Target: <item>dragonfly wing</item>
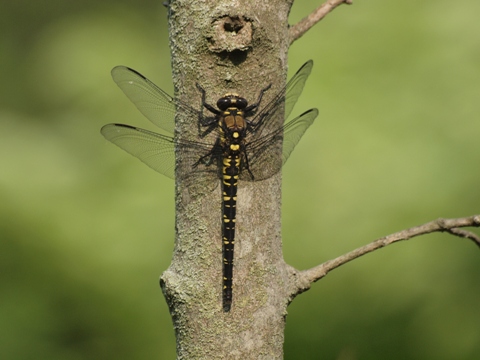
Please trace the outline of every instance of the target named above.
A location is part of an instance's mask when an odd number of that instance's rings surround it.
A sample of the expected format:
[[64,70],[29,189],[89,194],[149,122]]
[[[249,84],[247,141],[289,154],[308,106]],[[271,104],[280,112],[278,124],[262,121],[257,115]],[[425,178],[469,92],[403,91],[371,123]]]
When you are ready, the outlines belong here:
[[[310,109],[275,131],[246,145],[246,152],[248,155],[248,163],[255,180],[263,180],[268,178],[279,172],[281,168],[285,163],[302,136],[318,115],[318,109]],[[243,171],[240,179],[247,180],[252,180],[247,171]]]
[[119,147],[137,158],[156,171],[168,177],[173,179],[175,175],[175,162],[174,147],[175,143],[173,138],[128,125],[118,124],[109,124],[102,127],[101,132],[104,137]]
[[313,61],[309,60],[302,66],[286,85],[285,100],[285,119],[288,118],[292,110],[298,99],[303,91],[305,84],[312,70],[313,66]]
[[134,103],[141,113],[157,126],[173,134],[175,125],[174,120],[176,109],[179,108],[184,112],[195,118],[199,118],[199,112],[188,105],[180,101],[173,98],[148,79],[138,72],[130,68],[123,66],[118,66],[113,68],[111,73],[113,79],[130,100]]
[[298,143],[305,132],[311,125],[318,115],[318,109],[314,108],[307,111],[291,121],[287,123],[284,127],[283,149],[282,152],[282,166],[285,164],[293,150]]
[[303,90],[305,84],[313,68],[313,61],[309,60],[304,64],[288,82],[284,88],[259,112],[252,121],[254,125],[254,132],[258,135],[267,134],[280,125],[280,117],[282,120],[281,124],[288,118]]
[[[175,168],[178,167],[177,174],[188,186],[195,184],[212,190],[219,184],[216,180],[220,177],[218,164],[222,157],[221,148],[209,144],[186,140],[175,141],[174,138],[136,127],[122,124],[109,124],[102,127],[101,132],[105,138],[127,152],[136,157],[154,170],[170,178],[175,178]],[[181,153],[181,161],[176,163],[175,158],[175,148],[178,148]]]

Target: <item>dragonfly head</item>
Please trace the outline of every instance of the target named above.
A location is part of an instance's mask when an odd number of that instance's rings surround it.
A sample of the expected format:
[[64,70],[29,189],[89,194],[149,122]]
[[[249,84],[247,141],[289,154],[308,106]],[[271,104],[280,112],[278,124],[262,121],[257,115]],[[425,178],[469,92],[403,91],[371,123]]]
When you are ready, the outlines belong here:
[[217,106],[220,110],[224,111],[231,107],[241,110],[247,107],[248,103],[246,99],[239,96],[238,94],[234,93],[229,93],[224,96],[217,101]]

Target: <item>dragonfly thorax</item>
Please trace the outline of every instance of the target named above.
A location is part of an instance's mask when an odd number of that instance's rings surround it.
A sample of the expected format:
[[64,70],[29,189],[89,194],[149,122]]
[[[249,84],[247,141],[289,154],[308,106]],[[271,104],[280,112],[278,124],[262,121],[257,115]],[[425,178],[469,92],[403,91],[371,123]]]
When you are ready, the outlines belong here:
[[222,113],[221,118],[219,123],[221,128],[225,131],[227,136],[229,134],[234,137],[239,137],[233,134],[239,133],[244,134],[246,127],[246,121],[244,116],[244,112],[235,108],[229,108]]

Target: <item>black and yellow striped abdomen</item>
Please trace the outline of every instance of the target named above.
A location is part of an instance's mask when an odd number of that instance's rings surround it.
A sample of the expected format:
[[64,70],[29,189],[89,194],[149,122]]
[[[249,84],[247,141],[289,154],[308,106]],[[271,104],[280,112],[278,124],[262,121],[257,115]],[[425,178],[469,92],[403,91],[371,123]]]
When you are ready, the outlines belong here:
[[240,155],[238,151],[239,145],[231,144],[230,151],[228,156],[224,157],[223,162],[222,180],[223,204],[223,224],[222,231],[223,253],[223,308],[225,312],[229,312],[232,302],[232,286],[233,270],[234,248],[236,214],[237,188],[240,166]]

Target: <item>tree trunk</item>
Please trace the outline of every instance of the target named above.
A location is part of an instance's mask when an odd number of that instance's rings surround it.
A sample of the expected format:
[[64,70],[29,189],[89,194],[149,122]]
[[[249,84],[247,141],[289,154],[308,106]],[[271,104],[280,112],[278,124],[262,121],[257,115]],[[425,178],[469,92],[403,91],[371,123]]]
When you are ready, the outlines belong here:
[[[263,181],[251,182],[239,181],[238,193],[232,309],[228,312],[222,310],[222,218],[220,185],[214,189],[192,189],[177,181],[176,188],[176,240],[172,262],[161,278],[161,285],[171,313],[176,334],[178,359],[283,359],[283,349],[286,308],[294,291],[294,270],[283,261],[281,237],[281,173]],[[290,1],[277,0],[259,1],[214,1],[174,0],[169,5],[170,44],[175,91],[178,98],[200,108],[200,95],[195,85],[199,83],[206,91],[208,103],[215,104],[217,99],[229,92],[236,92],[253,104],[261,90],[271,83],[273,87],[264,94],[265,104],[285,86],[289,40],[289,29],[287,20],[291,5]],[[197,119],[188,118],[179,112],[177,116],[177,135],[187,131],[197,131]]]

